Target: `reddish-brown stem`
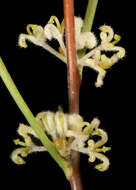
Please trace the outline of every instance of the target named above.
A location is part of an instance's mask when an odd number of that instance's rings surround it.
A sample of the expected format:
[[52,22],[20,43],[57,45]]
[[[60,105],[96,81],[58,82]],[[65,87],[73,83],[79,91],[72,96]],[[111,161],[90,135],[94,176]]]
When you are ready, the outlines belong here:
[[[64,13],[65,33],[66,40],[67,54],[67,64],[68,68],[67,72],[68,82],[68,88],[69,106],[69,113],[79,113],[79,99],[80,81],[80,77],[77,65],[77,61],[75,43],[74,24],[74,0],[63,0],[64,8]],[[71,162],[73,170],[73,172],[72,176],[70,180],[71,189],[74,190],[83,190],[82,185],[80,174],[80,155],[78,152],[74,151],[73,150],[71,158]]]
[[67,57],[68,75],[67,73],[68,79],[68,88],[69,106],[69,112],[72,113],[74,112],[78,113],[79,111],[79,91],[80,85],[79,81],[80,81],[79,73],[77,65],[77,61],[75,45],[74,25],[74,0],[63,0],[64,4],[64,15],[65,31],[66,41],[67,53]]

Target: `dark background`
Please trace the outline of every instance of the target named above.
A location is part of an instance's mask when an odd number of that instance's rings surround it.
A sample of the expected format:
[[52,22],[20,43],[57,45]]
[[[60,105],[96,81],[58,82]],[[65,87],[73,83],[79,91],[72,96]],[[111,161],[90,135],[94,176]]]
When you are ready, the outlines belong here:
[[[108,152],[107,155],[110,159],[111,164],[109,169],[105,172],[101,173],[94,169],[94,164],[89,164],[87,156],[81,155],[81,171],[83,179],[84,189],[88,190],[92,188],[98,189],[100,187],[107,189],[111,187],[121,186],[128,181],[123,179],[129,175],[126,168],[127,158],[129,150],[127,141],[128,137],[128,115],[130,111],[130,96],[132,92],[130,90],[132,84],[130,80],[131,72],[130,62],[128,62],[128,26],[127,3],[121,1],[105,0],[99,2],[92,31],[99,37],[98,27],[104,24],[112,26],[115,32],[121,35],[122,39],[118,44],[126,49],[127,53],[125,58],[119,62],[108,71],[104,81],[104,86],[101,88],[95,88],[94,85],[97,76],[96,72],[88,68],[84,69],[81,89],[80,102],[80,113],[87,121],[91,121],[96,115],[101,121],[101,127],[108,132],[109,138],[107,145],[112,147],[112,151]],[[18,34],[26,32],[25,26],[30,23],[37,24],[44,26],[52,15],[56,15],[61,21],[63,17],[63,8],[62,1],[55,1],[51,0],[46,2],[40,1],[34,2],[22,1],[14,3],[3,4],[2,8],[4,13],[0,12],[1,27],[0,34],[0,54],[9,71],[22,95],[35,116],[39,111],[48,110],[56,111],[59,104],[63,107],[66,113],[68,110],[67,83],[67,74],[66,65],[43,49],[30,43],[27,49],[23,49],[17,46]],[[16,130],[20,122],[27,124],[23,116],[9,94],[2,81],[0,79],[0,95],[1,137],[0,141],[1,145],[1,164],[3,176],[2,180],[6,186],[10,184],[11,189],[25,188],[36,189],[70,189],[68,184],[61,170],[49,155],[48,153],[38,153],[30,155],[26,159],[26,165],[18,166],[12,163],[10,159],[10,155],[15,146],[12,140],[18,138]],[[83,0],[75,0],[75,15],[83,17],[86,7],[87,1]]]

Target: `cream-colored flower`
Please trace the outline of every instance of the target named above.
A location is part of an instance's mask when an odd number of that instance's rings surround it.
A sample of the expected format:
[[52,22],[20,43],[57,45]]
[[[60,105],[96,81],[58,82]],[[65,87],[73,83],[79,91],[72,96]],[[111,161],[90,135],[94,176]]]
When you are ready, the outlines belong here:
[[[103,163],[96,166],[97,170],[103,171],[107,169],[109,164],[109,161],[107,157],[100,153],[101,152],[105,152],[111,148],[104,147],[100,147],[107,142],[108,138],[106,133],[102,129],[98,129],[100,122],[97,118],[94,118],[92,122],[90,123],[83,121],[83,119],[80,115],[76,114],[65,114],[61,111],[57,111],[56,113],[48,111],[46,112],[42,112],[37,115],[36,118],[41,124],[45,133],[50,137],[60,155],[66,159],[69,159],[71,155],[72,150],[75,150],[81,153],[87,154],[89,156],[89,160],[90,162],[94,162],[96,157],[97,158],[104,162]],[[11,155],[12,160],[17,164],[24,164],[25,162],[22,157],[26,157],[29,153],[40,151],[46,151],[45,147],[43,146],[36,145],[33,141],[33,140],[32,136],[36,138],[38,138],[37,136],[31,127],[21,124],[19,125],[18,131],[19,135],[20,135],[24,138],[24,142],[23,142],[18,139],[14,140],[14,144],[22,146],[21,148],[16,148]],[[95,143],[92,138],[91,140],[90,138],[90,134],[93,138],[93,135],[96,135],[101,136],[101,140]],[[85,144],[88,140],[88,145],[86,148]]]
[[[120,41],[121,37],[119,35],[115,34],[113,30],[110,26],[104,25],[99,28],[101,32],[100,33],[100,38],[101,40],[100,45],[97,45],[97,40],[95,36],[92,32],[82,32],[83,20],[79,17],[75,17],[75,31],[76,49],[77,51],[86,48],[90,51],[83,56],[84,57],[78,58],[78,65],[81,77],[82,77],[82,71],[84,66],[90,67],[91,68],[98,72],[98,76],[95,85],[96,87],[100,87],[103,85],[103,81],[106,74],[106,70],[108,69],[117,62],[125,56],[125,49],[119,46],[115,45]],[[65,45],[64,38],[64,21],[62,21],[61,25],[60,23],[56,16],[52,16],[49,21],[45,26],[44,29],[42,26],[34,25],[31,24],[27,26],[27,30],[28,34],[21,34],[19,37],[19,46],[26,48],[27,46],[26,40],[28,40],[34,43],[34,44],[42,47],[60,59],[64,62],[67,63],[66,47]],[[58,41],[59,45],[59,46],[58,50],[53,49],[47,42],[47,40],[51,40],[54,39]],[[101,53],[104,51],[106,52],[109,51],[113,52],[113,55],[111,57],[107,57],[106,54]]]
[[[104,71],[108,69],[122,58],[125,56],[125,49],[121,47],[114,45],[120,41],[121,37],[113,32],[113,29],[109,26],[105,25],[100,27],[101,32],[100,35],[101,41],[100,45],[95,48],[89,52],[79,60],[79,64],[82,66],[87,66],[91,68],[92,68],[98,72],[98,75],[96,83],[95,82],[96,87],[101,87],[103,84],[103,80],[107,71]],[[113,52],[113,55],[111,57],[107,57],[106,54],[100,53],[104,51],[109,51]]]

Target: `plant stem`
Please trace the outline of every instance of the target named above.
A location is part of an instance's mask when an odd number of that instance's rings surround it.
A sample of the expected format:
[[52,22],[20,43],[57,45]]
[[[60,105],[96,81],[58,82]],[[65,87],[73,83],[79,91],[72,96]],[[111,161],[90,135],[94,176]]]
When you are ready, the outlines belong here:
[[71,175],[71,170],[67,161],[60,156],[54,145],[48,138],[44,132],[40,123],[36,119],[33,115],[29,108],[22,97],[13,81],[4,64],[1,58],[0,59],[0,75],[2,79],[10,93],[17,105],[25,117],[28,122],[35,132],[41,141],[42,143],[47,149],[49,153],[63,170],[67,178],[69,179]]
[[[64,8],[64,13],[65,33],[66,40],[67,54],[67,63],[68,68],[67,70],[68,84],[68,88],[69,106],[69,113],[79,113],[79,99],[80,81],[80,77],[77,65],[77,61],[75,43],[74,23],[74,0],[63,0]],[[71,189],[74,190],[83,190],[80,174],[80,155],[78,152],[74,151],[73,150],[71,157],[71,163],[73,170],[72,176],[70,180]]]
[[[63,0],[64,8],[64,13],[65,33],[66,40],[67,56],[67,63],[68,69],[67,73],[68,83],[68,88],[69,108],[69,112],[72,113],[79,113],[79,95],[81,79],[80,80],[79,71],[77,65],[77,61],[75,43],[74,24],[74,0]],[[73,172],[72,176],[70,180],[71,189],[74,190],[83,190],[82,183],[80,175],[80,155],[78,152],[74,151],[73,150],[71,158],[71,162],[73,170]],[[83,32],[86,32],[91,30],[98,1],[99,0],[89,0],[85,16],[83,28]],[[81,50],[83,51],[79,52],[78,56],[81,57],[84,55],[86,50]]]
[[68,88],[69,106],[69,112],[72,113],[78,113],[79,111],[79,98],[80,78],[78,69],[77,64],[76,52],[75,43],[74,25],[74,0],[64,0],[64,16],[65,30],[66,38],[67,56],[67,62],[68,68],[67,72],[68,80]]
[[91,31],[93,23],[96,10],[98,2],[98,0],[88,0],[88,3],[85,15],[84,22],[82,30],[82,32],[87,32]]

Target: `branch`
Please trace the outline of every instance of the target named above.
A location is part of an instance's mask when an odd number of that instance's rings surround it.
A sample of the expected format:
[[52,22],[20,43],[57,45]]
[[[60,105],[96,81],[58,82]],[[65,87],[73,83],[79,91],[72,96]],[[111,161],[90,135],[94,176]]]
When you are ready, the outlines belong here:
[[91,31],[93,23],[96,10],[98,2],[98,0],[88,0],[88,3],[85,15],[84,22],[82,30],[82,32],[87,32]]

